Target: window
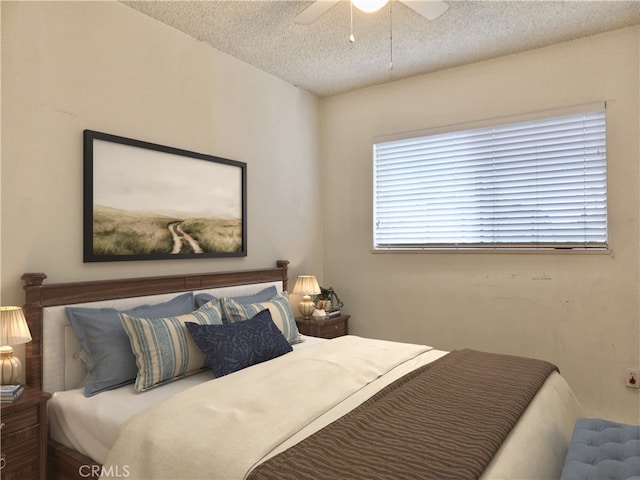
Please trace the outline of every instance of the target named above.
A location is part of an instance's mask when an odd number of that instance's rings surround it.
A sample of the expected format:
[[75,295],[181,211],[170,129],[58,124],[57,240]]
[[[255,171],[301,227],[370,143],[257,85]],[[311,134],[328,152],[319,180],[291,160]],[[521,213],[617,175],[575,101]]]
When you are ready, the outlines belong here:
[[374,250],[469,249],[607,249],[606,151],[606,119],[604,103],[596,107],[590,106],[544,118],[509,123],[411,138],[395,139],[374,144]]

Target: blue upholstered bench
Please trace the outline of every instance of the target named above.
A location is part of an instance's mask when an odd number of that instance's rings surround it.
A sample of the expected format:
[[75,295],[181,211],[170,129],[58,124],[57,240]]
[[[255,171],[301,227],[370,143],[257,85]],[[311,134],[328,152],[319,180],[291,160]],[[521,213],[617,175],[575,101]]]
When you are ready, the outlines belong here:
[[595,418],[590,419],[584,418],[577,421],[574,430],[562,473],[561,480],[640,480],[640,426],[622,424]]

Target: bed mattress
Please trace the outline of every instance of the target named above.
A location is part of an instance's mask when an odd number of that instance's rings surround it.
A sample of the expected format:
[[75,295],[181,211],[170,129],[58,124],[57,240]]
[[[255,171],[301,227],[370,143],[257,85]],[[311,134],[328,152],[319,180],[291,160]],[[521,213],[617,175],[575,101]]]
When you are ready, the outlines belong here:
[[[489,480],[559,478],[575,421],[582,415],[581,408],[567,383],[557,372],[549,377],[491,462],[481,478]],[[140,413],[176,395],[213,379],[210,371],[205,371],[178,381],[142,393],[136,393],[132,384],[88,398],[83,395],[82,389],[55,393],[49,404],[51,438],[103,464],[108,462],[109,453],[117,440],[123,424]],[[411,359],[396,366],[389,373],[376,379],[327,410],[276,447],[260,461],[265,460],[283,451],[349,412],[395,380],[421,366],[443,357],[447,352],[425,347],[425,351]],[[305,341],[293,347],[298,351],[327,341],[305,336]],[[294,398],[298,392],[291,392]]]

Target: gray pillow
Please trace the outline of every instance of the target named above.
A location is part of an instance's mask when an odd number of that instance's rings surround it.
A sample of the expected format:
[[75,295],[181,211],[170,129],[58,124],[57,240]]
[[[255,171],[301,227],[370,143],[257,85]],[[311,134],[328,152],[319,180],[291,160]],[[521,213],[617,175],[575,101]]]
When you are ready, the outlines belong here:
[[[268,301],[275,297],[277,294],[276,286],[270,286],[252,295],[232,297],[235,301],[241,304],[245,304],[258,303]],[[197,308],[198,308],[212,300],[216,300],[216,297],[208,293],[200,293],[195,295],[195,303]]]
[[135,381],[137,373],[136,358],[132,350],[130,340],[122,325],[119,314],[123,313],[133,317],[146,318],[156,318],[181,315],[191,313],[194,309],[194,301],[192,292],[179,295],[168,302],[152,305],[143,305],[130,309],[121,311],[111,308],[66,307],[66,311],[81,345],[86,351],[88,355],[87,365],[88,377],[85,387],[85,396],[89,397],[103,391],[113,389]]

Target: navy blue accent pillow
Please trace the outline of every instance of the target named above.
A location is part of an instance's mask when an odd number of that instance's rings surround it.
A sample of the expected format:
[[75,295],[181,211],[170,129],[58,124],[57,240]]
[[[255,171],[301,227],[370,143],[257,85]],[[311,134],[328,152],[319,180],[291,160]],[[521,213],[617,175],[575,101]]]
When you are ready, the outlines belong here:
[[[270,300],[278,294],[276,287],[272,285],[252,295],[232,297],[236,302],[243,304],[247,304],[265,302]],[[207,293],[199,293],[195,295],[195,303],[197,308],[198,308],[212,300],[217,299],[214,295]]]
[[278,357],[292,351],[291,346],[275,324],[268,309],[260,312],[250,319],[241,322],[218,325],[202,325],[187,321],[186,325],[195,342],[201,350],[211,366],[215,377],[220,377],[259,363]]

